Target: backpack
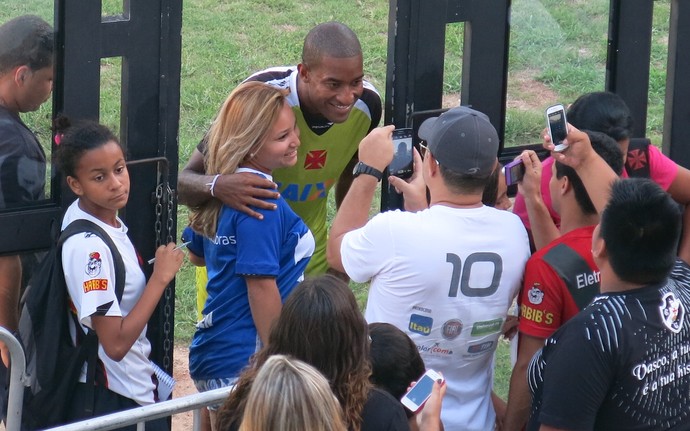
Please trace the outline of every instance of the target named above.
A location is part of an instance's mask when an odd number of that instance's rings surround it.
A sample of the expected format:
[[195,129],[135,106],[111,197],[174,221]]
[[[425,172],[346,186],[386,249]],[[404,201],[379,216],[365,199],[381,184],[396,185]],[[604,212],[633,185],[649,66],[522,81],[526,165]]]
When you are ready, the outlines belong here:
[[[114,261],[116,297],[120,302],[125,284],[125,267],[121,256],[111,238],[102,228],[90,221],[79,219],[69,224],[35,270],[22,297],[18,335],[26,356],[26,372],[27,376],[22,417],[23,429],[39,429],[65,423],[71,410],[71,396],[74,392],[84,363],[87,362],[87,387],[90,391],[84,410],[87,417],[93,414],[93,392],[98,354],[98,339],[96,333],[91,329],[85,334],[79,329],[83,327],[69,307],[69,296],[65,280],[61,258],[62,245],[70,237],[79,233],[92,233],[101,238],[110,249]],[[78,346],[73,346],[68,324],[71,318],[76,323]]]

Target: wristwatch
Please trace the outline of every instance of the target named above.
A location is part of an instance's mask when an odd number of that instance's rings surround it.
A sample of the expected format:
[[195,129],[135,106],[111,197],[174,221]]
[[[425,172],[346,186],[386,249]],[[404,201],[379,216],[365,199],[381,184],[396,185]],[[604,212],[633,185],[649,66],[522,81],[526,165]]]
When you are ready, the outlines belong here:
[[356,165],[353,171],[353,178],[357,178],[361,174],[365,174],[373,176],[379,181],[381,181],[383,174],[382,172],[360,161]]

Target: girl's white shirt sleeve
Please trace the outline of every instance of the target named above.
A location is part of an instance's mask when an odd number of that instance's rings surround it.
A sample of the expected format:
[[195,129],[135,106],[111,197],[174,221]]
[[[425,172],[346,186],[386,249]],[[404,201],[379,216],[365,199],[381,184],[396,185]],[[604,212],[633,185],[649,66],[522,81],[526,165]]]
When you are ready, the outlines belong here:
[[62,252],[62,264],[69,293],[80,323],[92,329],[91,315],[110,316],[122,316],[115,290],[115,272],[113,258],[109,248],[101,238],[91,233],[79,233],[67,239],[63,245]]

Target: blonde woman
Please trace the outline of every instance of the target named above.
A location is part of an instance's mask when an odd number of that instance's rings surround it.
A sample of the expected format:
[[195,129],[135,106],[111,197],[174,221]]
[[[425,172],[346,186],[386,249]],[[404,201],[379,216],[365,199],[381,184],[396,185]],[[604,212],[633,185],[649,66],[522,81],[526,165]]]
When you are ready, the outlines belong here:
[[[224,205],[215,199],[191,210],[191,228],[203,236],[203,255],[193,261],[198,264],[205,264],[208,270],[207,299],[190,348],[190,373],[199,392],[233,384],[242,368],[248,364],[249,358],[267,341],[270,325],[279,314],[284,300],[302,278],[304,270],[314,250],[314,239],[308,228],[282,198],[270,200],[277,210],[256,209],[264,218],[258,219]],[[286,101],[286,91],[259,82],[250,82],[238,86],[226,99],[207,136],[206,173],[213,176],[213,181],[207,185],[213,195],[216,178],[223,174],[247,172],[272,180],[272,170],[295,165],[300,142],[294,114]],[[215,415],[213,405],[210,409],[212,423]]]
[[246,406],[239,431],[270,431],[274,430],[291,431],[315,430],[324,431],[346,431],[340,405],[330,388],[328,381],[318,370],[304,362],[284,355],[274,355],[269,358],[260,369],[249,393]]

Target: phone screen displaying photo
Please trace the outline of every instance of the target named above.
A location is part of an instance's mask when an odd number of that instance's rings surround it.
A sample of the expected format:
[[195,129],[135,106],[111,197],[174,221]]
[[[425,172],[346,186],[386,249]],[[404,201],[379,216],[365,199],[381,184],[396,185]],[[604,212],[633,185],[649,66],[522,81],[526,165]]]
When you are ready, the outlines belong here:
[[388,168],[389,174],[403,178],[411,176],[413,168],[412,141],[412,129],[396,129],[393,133],[393,146],[394,156]]
[[549,129],[553,145],[560,145],[567,135],[567,125],[565,119],[565,115],[564,111],[556,111],[548,114]]

